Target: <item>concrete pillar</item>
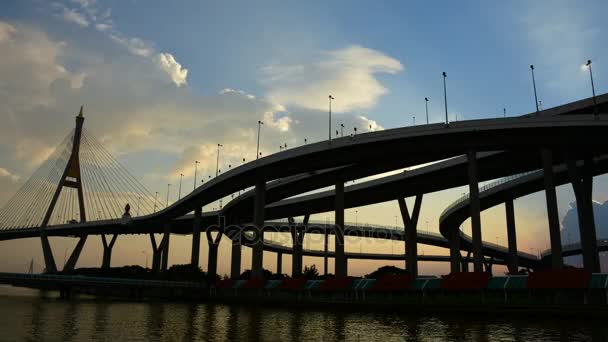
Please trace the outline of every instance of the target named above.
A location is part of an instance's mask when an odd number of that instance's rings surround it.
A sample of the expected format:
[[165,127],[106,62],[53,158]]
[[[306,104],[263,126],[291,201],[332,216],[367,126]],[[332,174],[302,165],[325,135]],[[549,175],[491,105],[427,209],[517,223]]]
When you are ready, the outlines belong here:
[[160,269],[162,254],[164,240],[161,240],[161,241],[160,245],[157,245],[153,232],[149,234],[150,238],[152,247],[152,271],[155,275],[156,274],[160,273]]
[[261,179],[256,182],[255,190],[254,211],[253,216],[256,236],[253,242],[252,251],[252,266],[251,275],[254,277],[263,277],[263,244],[264,234],[263,230],[264,226],[264,214],[266,191],[266,184],[264,180]]
[[195,271],[199,268],[200,241],[200,233],[202,217],[202,207],[197,207],[194,211],[193,229],[192,242],[191,265]]
[[45,273],[56,273],[57,269],[56,265],[50,244],[45,230],[43,228],[40,235],[41,239],[41,242],[45,264]]
[[480,223],[480,206],[478,182],[476,151],[472,148],[467,151],[468,166],[468,170],[470,201],[470,211],[472,235],[472,246],[474,266],[474,272],[483,272],[483,262],[484,258],[482,250],[481,221]]
[[292,256],[292,277],[297,277],[301,276],[302,272],[303,258],[303,241],[305,234],[309,218],[309,215],[305,215],[303,223],[304,227],[303,229],[298,229],[293,218],[289,218],[292,240],[292,247],[293,251]]
[[513,199],[509,199],[505,202],[506,218],[507,230],[508,246],[508,250],[507,265],[509,273],[514,274],[518,272],[518,262],[517,247],[516,232]]
[[461,272],[460,265],[461,261],[460,246],[460,240],[459,229],[455,229],[452,235],[449,240],[450,248],[450,272],[452,273]]
[[329,271],[328,270],[328,265],[329,259],[328,252],[329,238],[328,240],[329,234],[329,228],[326,224],[324,234],[324,275],[327,275]]
[[240,278],[241,272],[241,231],[240,229],[232,234],[231,239],[232,244],[231,251],[231,268],[230,275],[231,279],[235,280]]
[[74,270],[82,250],[87,239],[87,235],[84,235],[80,237],[78,242],[71,254],[64,267],[63,271],[70,271]]
[[277,254],[277,260],[276,273],[280,275],[282,274],[282,254],[283,253],[279,252]]
[[111,260],[112,250],[117,238],[118,234],[113,234],[111,241],[108,244],[105,234],[101,234],[101,238],[102,236],[103,250],[102,269],[109,269],[111,264]]
[[541,152],[543,168],[547,210],[550,238],[550,242],[552,254],[551,263],[553,269],[559,269],[563,267],[562,252],[559,217],[558,216],[558,211],[553,170],[553,160],[552,151],[544,147]]
[[221,239],[223,235],[223,229],[225,226],[224,217],[219,217],[220,223],[219,225],[220,227],[215,237],[212,236],[213,232],[210,228],[206,231],[206,235],[209,249],[208,254],[208,263],[207,274],[212,280],[217,274],[217,265],[219,244]]
[[162,263],[161,267],[162,267],[161,271],[165,273],[168,269],[169,250],[170,240],[170,226],[169,224],[165,224],[164,229],[164,233],[162,251],[163,249],[162,256]]
[[469,268],[470,256],[471,252],[469,250],[466,257],[462,259],[461,266],[461,271],[464,272],[469,272]]
[[585,269],[591,272],[598,273],[601,271],[597,243],[597,239],[593,207],[592,195],[593,181],[593,159],[589,157],[583,161],[582,172],[577,168],[575,159],[567,157],[568,171],[575,194],[577,206],[577,212],[579,223],[579,228],[583,258],[583,265]]
[[334,206],[335,210],[335,224],[334,228],[335,248],[335,276],[339,277],[343,277],[347,276],[347,268],[344,247],[344,184],[341,180],[335,183],[335,202]]
[[410,216],[405,199],[403,198],[398,198],[398,202],[404,226],[405,254],[405,259],[406,268],[413,277],[417,277],[418,273],[417,262],[417,225],[423,194],[416,195],[414,207]]

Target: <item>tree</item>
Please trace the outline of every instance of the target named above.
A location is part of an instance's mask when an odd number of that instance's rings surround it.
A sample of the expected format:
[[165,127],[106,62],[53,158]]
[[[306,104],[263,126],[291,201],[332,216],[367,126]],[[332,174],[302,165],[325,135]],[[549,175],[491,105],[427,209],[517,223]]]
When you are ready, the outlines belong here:
[[310,266],[305,266],[303,271],[302,274],[305,278],[310,279],[315,279],[319,277],[319,273],[316,267],[314,264],[309,267]]

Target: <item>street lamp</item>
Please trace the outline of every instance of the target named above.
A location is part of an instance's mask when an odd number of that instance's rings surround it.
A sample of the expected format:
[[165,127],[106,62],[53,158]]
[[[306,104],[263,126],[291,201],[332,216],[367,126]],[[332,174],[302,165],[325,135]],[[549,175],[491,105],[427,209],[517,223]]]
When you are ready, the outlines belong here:
[[425,103],[426,115],[426,120],[428,126],[429,123],[428,106],[428,104],[429,99],[426,96],[425,98]]
[[181,198],[181,195],[182,181],[184,175],[182,174],[184,173],[180,173],[180,180],[179,187],[178,196],[178,200],[182,199]]
[[261,125],[265,124],[262,121],[258,120],[258,130],[257,143],[256,156],[256,160],[257,160],[259,156],[259,152],[260,136]]
[[344,124],[340,124],[340,134],[342,138],[343,136],[343,134]]
[[159,191],[155,192],[154,207],[154,212],[156,212],[157,206],[157,198],[159,193],[157,192]]
[[503,118],[506,118],[506,108],[503,108]]
[[196,160],[195,163],[194,181],[193,190],[195,190],[196,186],[197,170],[197,166],[200,162]]
[[539,106],[536,87],[535,80],[534,69],[534,65],[530,65],[531,74],[533,83],[534,94],[535,98],[536,111],[538,114],[539,110]]
[[591,84],[592,88],[592,92],[594,107],[594,114],[596,117],[597,118],[598,113],[597,108],[596,97],[595,93],[593,77],[591,63],[592,65],[592,61],[590,60],[588,60],[586,64],[587,68],[589,69]]
[[331,104],[333,99],[336,99],[331,95],[329,95],[329,132],[329,141],[331,144]]
[[413,126],[415,126],[415,116],[413,116]]
[[169,199],[170,188],[171,184],[167,184],[167,192],[166,203],[166,207],[168,207]]
[[442,74],[443,78],[444,90],[444,96],[445,114],[446,125],[448,125],[449,124],[448,119],[447,99],[447,93],[446,80],[447,76],[446,72],[443,72]]
[[216,167],[216,177],[218,176],[219,172],[219,159],[220,147],[223,147],[223,145],[218,143],[217,146],[217,150]]

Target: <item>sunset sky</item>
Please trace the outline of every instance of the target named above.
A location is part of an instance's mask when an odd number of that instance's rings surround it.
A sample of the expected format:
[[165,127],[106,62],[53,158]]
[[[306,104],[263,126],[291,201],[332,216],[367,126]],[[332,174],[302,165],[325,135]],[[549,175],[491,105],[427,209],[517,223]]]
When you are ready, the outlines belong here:
[[[176,185],[182,172],[185,190],[193,183],[194,161],[199,159],[198,177],[215,175],[217,143],[223,144],[219,168],[255,158],[257,121],[262,119],[261,150],[264,155],[276,153],[285,142],[290,147],[327,139],[327,95],[333,94],[334,127],[344,124],[349,134],[356,126],[362,131],[413,125],[425,123],[424,97],[430,98],[430,122],[443,121],[443,84],[441,73],[446,71],[450,120],[463,120],[495,117],[525,114],[535,110],[529,66],[535,64],[539,97],[544,109],[591,96],[588,71],[581,65],[592,59],[597,94],[608,92],[608,46],[603,42],[608,32],[608,3],[601,1],[443,1],[429,2],[381,1],[217,1],[65,0],[4,0],[0,5],[0,163],[0,206],[6,202],[39,166],[72,128],[80,105],[85,105],[85,126],[152,192],[166,193],[168,183]],[[536,193],[515,201],[519,250],[536,253],[549,245],[544,193]],[[0,271],[24,271],[33,257],[39,271],[43,262],[39,239],[0,242]],[[120,236],[114,249],[112,266],[152,263],[148,236]],[[439,214],[469,188],[461,188],[425,195],[418,229],[436,231]],[[346,221],[393,225],[399,212],[396,201],[346,211]],[[503,205],[482,213],[483,239],[490,242],[507,243]],[[403,243],[347,240],[347,251],[403,252]],[[171,241],[170,263],[189,263],[191,237],[174,236]],[[88,240],[78,266],[101,265],[101,240],[96,236]],[[70,238],[53,238],[52,242],[57,263],[61,266],[77,240]],[[349,261],[349,274],[365,274],[386,263],[403,267],[403,263]],[[571,185],[558,188],[560,218],[565,216],[574,200]],[[602,204],[608,199],[608,177],[596,177],[593,199]],[[230,252],[225,240],[220,249],[219,274],[228,273]],[[420,273],[435,274],[447,272],[448,264],[423,264]],[[447,254],[445,250],[420,245],[418,253]],[[266,252],[265,267],[274,270],[276,257]],[[244,249],[243,269],[249,268],[250,252]],[[207,246],[202,243],[201,262],[205,270]],[[304,263],[322,266],[322,259],[306,258]],[[290,272],[291,258],[285,256],[283,271]],[[315,219],[334,218],[332,213],[316,215]],[[319,248],[320,243],[312,241],[307,246]],[[463,230],[470,232],[468,221]]]

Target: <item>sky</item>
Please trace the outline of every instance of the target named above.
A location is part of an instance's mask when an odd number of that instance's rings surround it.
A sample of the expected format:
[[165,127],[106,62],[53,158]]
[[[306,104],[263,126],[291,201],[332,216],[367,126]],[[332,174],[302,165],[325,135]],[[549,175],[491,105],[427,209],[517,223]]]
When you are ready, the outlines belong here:
[[[357,126],[362,132],[425,123],[424,98],[429,97],[429,122],[444,121],[442,72],[446,72],[449,120],[490,118],[525,114],[535,110],[529,65],[534,63],[539,97],[544,109],[590,96],[589,71],[581,66],[592,58],[596,93],[607,92],[606,44],[602,44],[608,25],[603,19],[608,3],[600,1],[442,1],[420,2],[390,1],[230,1],[214,2],[208,1],[66,0],[62,1],[4,0],[0,5],[0,183],[0,205],[6,202],[39,166],[73,127],[73,118],[82,104],[85,109],[85,126],[152,192],[166,193],[167,183],[178,184],[180,172],[184,174],[184,185],[193,183],[194,161],[199,159],[198,176],[206,178],[215,172],[217,143],[223,144],[219,168],[254,159],[258,119],[263,121],[260,149],[264,155],[278,152],[280,145],[294,146],[327,139],[327,94],[333,94],[334,127],[344,124],[348,134]],[[548,235],[543,192],[516,200],[519,247],[527,252],[548,248]],[[39,240],[0,242],[0,270],[24,271],[32,258],[42,265]],[[113,265],[144,264],[151,254],[147,236],[119,237],[113,256]],[[420,228],[435,231],[440,212],[468,189],[459,188],[424,196]],[[396,201],[346,211],[346,220],[400,226]],[[504,208],[499,206],[483,212],[484,240],[505,244]],[[190,237],[174,237],[170,263],[187,263],[189,258]],[[101,241],[89,240],[78,265],[94,266],[101,262]],[[558,188],[560,216],[565,218],[574,199],[570,185]],[[75,239],[59,238],[52,240],[58,264],[75,243]],[[347,250],[386,251],[388,242],[351,242]],[[384,262],[349,262],[349,272],[358,275],[371,272]],[[601,204],[608,199],[606,178],[596,177],[594,199]],[[219,273],[228,273],[229,248],[221,244]],[[445,265],[424,263],[422,273],[440,273],[448,270]],[[274,269],[274,256],[266,252],[265,267]],[[443,250],[424,246],[424,253],[446,254]],[[403,244],[392,243],[391,251],[403,251]],[[306,258],[304,263],[322,265],[319,259]],[[243,269],[247,268],[249,251],[244,250]],[[285,257],[284,269],[289,272],[290,258]],[[206,247],[203,243],[201,258],[206,263]],[[316,215],[321,221],[332,214]],[[311,240],[311,248],[320,244]]]

